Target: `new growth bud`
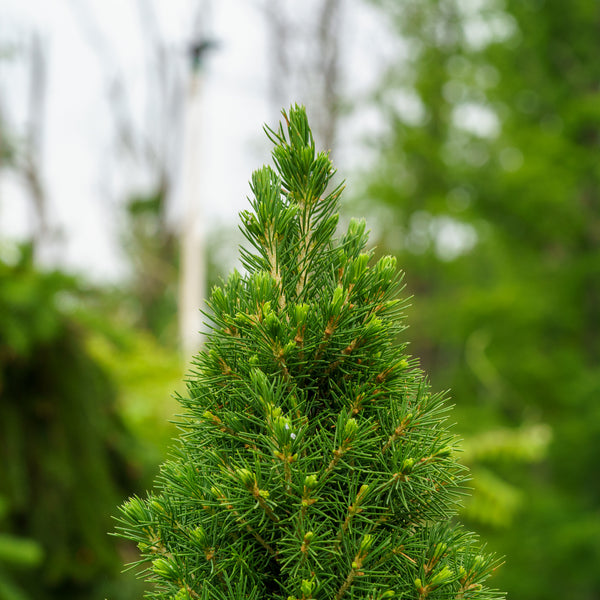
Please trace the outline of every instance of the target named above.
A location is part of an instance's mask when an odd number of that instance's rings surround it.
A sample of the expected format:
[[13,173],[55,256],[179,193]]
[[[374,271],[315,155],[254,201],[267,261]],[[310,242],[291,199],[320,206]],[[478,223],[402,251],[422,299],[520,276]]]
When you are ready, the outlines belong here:
[[134,520],[140,523],[144,523],[149,520],[149,516],[148,512],[144,503],[141,499],[137,497],[133,497],[124,505],[123,510]]
[[432,578],[430,579],[429,584],[432,587],[438,587],[448,582],[455,577],[455,575],[451,568],[445,565],[441,570],[434,574]]
[[304,599],[308,600],[308,599],[312,598],[312,593],[315,586],[314,587],[314,582],[307,580],[303,580],[301,584],[301,591]]
[[434,455],[438,458],[445,458],[449,457],[452,453],[452,447],[448,446],[445,446],[437,451]]
[[253,486],[256,482],[255,475],[249,470],[245,468],[241,468],[236,470],[235,474],[238,479],[243,483],[243,485],[249,488]]
[[332,314],[336,316],[339,315],[342,307],[346,298],[346,294],[342,286],[338,285],[335,290],[331,302],[331,310]]
[[364,333],[364,337],[372,337],[377,336],[381,332],[383,325],[383,321],[379,318],[373,316],[365,326]]
[[314,538],[314,533],[310,531],[304,535],[300,550],[303,554],[307,553],[310,545]]
[[206,534],[204,530],[200,525],[190,532],[190,539],[196,544],[201,547],[206,546]]
[[314,475],[310,475],[306,476],[304,484],[308,489],[313,489],[317,486],[318,482],[317,476],[313,474]]
[[365,484],[362,484],[357,494],[356,500],[357,502],[361,502],[363,500],[367,493],[369,489],[369,485]]
[[413,469],[415,463],[415,459],[413,458],[408,458],[403,461],[402,466],[401,472],[404,474],[409,474]]
[[175,580],[178,576],[178,572],[176,566],[169,559],[163,558],[158,558],[152,561],[152,570],[155,574],[170,580]]
[[437,544],[433,554],[433,557],[437,559],[441,558],[446,551],[447,549],[447,544],[442,542],[441,542]]
[[296,325],[303,325],[306,321],[308,315],[309,309],[309,305],[305,304],[297,304],[294,308],[294,314]]
[[373,539],[372,535],[366,534],[361,541],[360,548],[361,553],[367,553],[370,549],[373,543]]
[[347,439],[353,439],[355,435],[358,430],[358,423],[353,417],[346,422],[344,429],[344,437]]

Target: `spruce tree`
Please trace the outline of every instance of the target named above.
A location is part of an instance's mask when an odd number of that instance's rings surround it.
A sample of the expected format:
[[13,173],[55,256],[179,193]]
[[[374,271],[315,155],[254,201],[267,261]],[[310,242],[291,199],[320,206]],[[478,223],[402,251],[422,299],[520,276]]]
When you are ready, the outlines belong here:
[[442,394],[433,394],[415,360],[406,355],[406,342],[398,342],[404,326],[401,275],[392,256],[373,261],[364,221],[353,220],[339,240],[334,237],[338,222],[337,208],[342,186],[328,191],[334,172],[327,153],[317,152],[304,109],[293,107],[276,130],[265,129],[272,143],[275,168],[265,167],[252,174],[250,210],[241,212],[241,229],[249,245],[240,251],[244,274],[234,271],[224,284],[212,290],[207,316],[211,326],[202,352],[195,358],[186,398],[181,398],[180,438],[171,458],[164,463],[153,494],[130,499],[121,509],[119,534],[139,544],[144,576],[154,584],[147,598],[224,600],[259,599],[301,600],[499,598],[504,595],[484,586],[499,562],[481,549],[473,535],[452,522],[460,498],[465,492],[466,470],[457,462],[457,440],[446,420],[450,408]]

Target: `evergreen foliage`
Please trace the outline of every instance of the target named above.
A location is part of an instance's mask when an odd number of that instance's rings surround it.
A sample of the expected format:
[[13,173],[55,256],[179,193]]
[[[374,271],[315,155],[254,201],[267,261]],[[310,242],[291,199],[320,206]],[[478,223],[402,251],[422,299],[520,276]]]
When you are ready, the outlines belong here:
[[250,245],[241,254],[246,273],[233,272],[222,286],[214,288],[209,302],[211,329],[188,383],[188,398],[182,398],[181,436],[171,458],[164,463],[155,490],[145,499],[133,497],[121,508],[119,534],[138,543],[144,576],[155,584],[148,598],[207,599],[275,598],[290,599],[476,598],[489,600],[503,596],[484,584],[499,562],[481,550],[474,536],[451,522],[464,489],[465,471],[456,460],[457,442],[447,422],[449,407],[442,395],[432,393],[422,372],[397,339],[404,328],[401,277],[391,256],[373,263],[364,222],[353,220],[340,240],[334,239],[341,186],[327,193],[334,172],[327,153],[317,153],[304,109],[294,107],[276,131],[269,130],[276,170],[266,167],[252,174],[252,210],[242,212],[242,230]]
[[119,575],[120,560],[116,545],[105,535],[110,523],[111,507],[133,492],[140,473],[138,444],[125,428],[116,409],[115,391],[111,380],[86,349],[85,328],[65,309],[65,305],[76,303],[81,291],[77,282],[61,272],[40,272],[32,264],[32,246],[24,246],[13,265],[0,260],[0,465],[0,596],[1,600],[105,598],[97,586],[118,585],[125,588],[126,581]]

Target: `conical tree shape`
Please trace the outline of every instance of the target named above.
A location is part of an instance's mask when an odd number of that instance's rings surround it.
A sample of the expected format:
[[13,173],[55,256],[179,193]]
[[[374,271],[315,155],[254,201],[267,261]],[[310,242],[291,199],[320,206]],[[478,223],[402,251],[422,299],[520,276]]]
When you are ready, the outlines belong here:
[[133,498],[123,506],[119,534],[138,543],[147,578],[155,583],[149,599],[266,599],[301,600],[499,598],[503,595],[483,586],[498,562],[481,551],[472,535],[451,524],[466,474],[455,458],[455,438],[446,422],[449,407],[441,396],[430,393],[426,379],[396,340],[403,328],[400,276],[393,258],[385,257],[372,265],[364,222],[352,221],[340,241],[334,240],[341,187],[326,193],[334,172],[327,153],[317,153],[304,109],[294,107],[277,131],[266,130],[275,147],[273,153],[276,170],[266,167],[252,174],[252,211],[242,212],[242,230],[252,249],[241,249],[246,275],[234,272],[223,286],[213,288],[210,303],[212,327],[188,384],[189,397],[180,399],[185,411],[181,424],[182,433],[173,457],[164,464],[154,493],[146,499]]

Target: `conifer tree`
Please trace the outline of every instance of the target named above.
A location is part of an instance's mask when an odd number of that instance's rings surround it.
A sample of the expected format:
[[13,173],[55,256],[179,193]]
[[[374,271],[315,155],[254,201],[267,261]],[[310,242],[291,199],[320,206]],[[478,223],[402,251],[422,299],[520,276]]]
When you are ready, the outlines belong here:
[[272,143],[275,168],[265,167],[252,174],[251,210],[241,212],[241,228],[250,246],[240,251],[245,274],[234,271],[222,286],[213,288],[209,303],[211,328],[188,381],[179,443],[163,466],[153,494],[130,499],[121,509],[119,534],[139,544],[144,576],[154,584],[147,598],[220,600],[263,599],[301,600],[503,598],[484,584],[499,562],[481,549],[473,535],[452,522],[467,475],[456,459],[457,441],[446,421],[450,407],[442,395],[431,393],[426,378],[398,338],[404,328],[401,277],[392,256],[373,262],[364,221],[352,220],[341,239],[334,238],[338,221],[337,208],[342,186],[327,191],[334,172],[327,153],[317,153],[304,109],[293,107],[276,130],[265,129]]

